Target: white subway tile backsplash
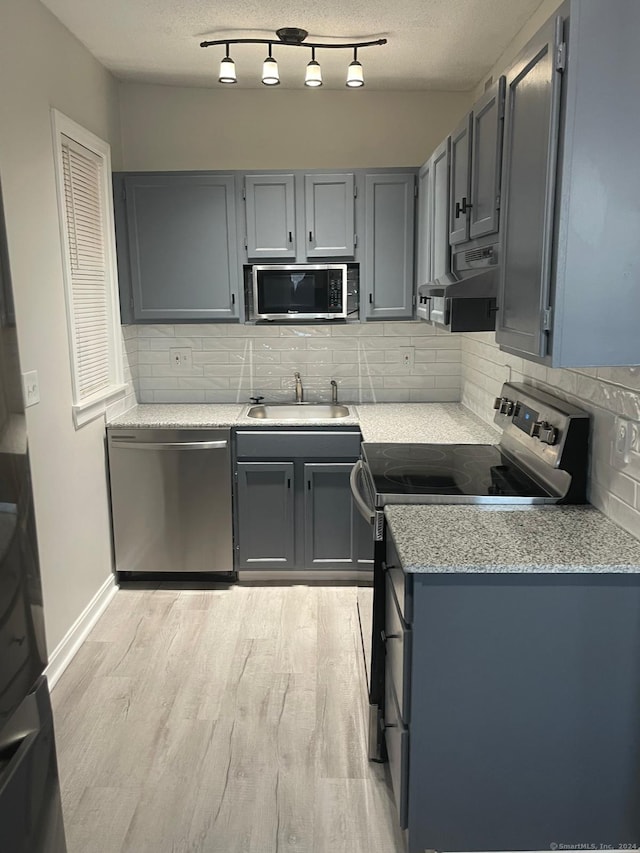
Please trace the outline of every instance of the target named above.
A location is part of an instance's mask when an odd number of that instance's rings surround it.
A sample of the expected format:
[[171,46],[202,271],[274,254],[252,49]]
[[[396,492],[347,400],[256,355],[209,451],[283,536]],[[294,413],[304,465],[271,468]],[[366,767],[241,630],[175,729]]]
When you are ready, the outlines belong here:
[[[160,324],[127,327],[127,343],[133,380],[141,402],[178,402],[203,401],[216,402],[246,401],[253,392],[259,392],[270,400],[290,400],[294,393],[294,371],[301,372],[307,400],[329,400],[331,396],[330,380],[335,379],[339,385],[340,398],[350,402],[368,401],[455,400],[459,398],[462,336],[437,333],[428,323],[397,322],[312,325]],[[174,347],[184,347],[192,350],[192,367],[177,372],[170,361],[169,350]],[[402,364],[400,347],[414,347],[414,362],[409,366]]]

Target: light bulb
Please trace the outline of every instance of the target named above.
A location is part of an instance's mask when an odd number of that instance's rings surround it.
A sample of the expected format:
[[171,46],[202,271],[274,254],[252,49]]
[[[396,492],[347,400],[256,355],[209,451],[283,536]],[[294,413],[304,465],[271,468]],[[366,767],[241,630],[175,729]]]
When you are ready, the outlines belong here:
[[305,79],[305,85],[309,87],[318,87],[322,86],[322,73],[320,64],[313,58],[308,64],[306,68]]
[[237,79],[234,61],[227,55],[222,60],[220,64],[219,78],[219,82],[228,84],[237,83]]
[[349,64],[346,85],[348,87],[355,88],[364,86],[363,68],[360,62],[356,58]]
[[277,61],[269,55],[264,61],[262,75],[262,83],[269,86],[279,85],[280,81]]

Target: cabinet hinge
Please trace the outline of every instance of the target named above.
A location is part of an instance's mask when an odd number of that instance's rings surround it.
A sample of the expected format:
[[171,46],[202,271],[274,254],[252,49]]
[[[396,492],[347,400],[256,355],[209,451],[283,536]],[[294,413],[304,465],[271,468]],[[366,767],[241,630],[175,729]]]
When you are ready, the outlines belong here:
[[357,234],[354,234],[354,247],[356,247],[358,243],[358,239]]
[[417,180],[414,180],[414,197],[417,197],[418,195],[418,184]]
[[357,186],[354,183],[354,189],[353,194],[354,198],[357,198],[357,194],[358,194],[357,190]]
[[248,248],[248,239],[245,235],[244,243],[244,247],[246,251]]
[[496,199],[496,209],[500,209],[501,203],[501,195],[499,194],[497,194]]
[[247,186],[243,185],[242,192],[242,197],[245,201],[246,199],[246,187]]
[[134,307],[134,300],[132,296],[131,296],[129,301],[131,309],[135,308]]
[[552,315],[553,308],[549,307],[543,310],[542,327],[544,331],[551,331]]
[[556,46],[556,71],[560,72],[564,72],[566,68],[566,42],[562,42]]

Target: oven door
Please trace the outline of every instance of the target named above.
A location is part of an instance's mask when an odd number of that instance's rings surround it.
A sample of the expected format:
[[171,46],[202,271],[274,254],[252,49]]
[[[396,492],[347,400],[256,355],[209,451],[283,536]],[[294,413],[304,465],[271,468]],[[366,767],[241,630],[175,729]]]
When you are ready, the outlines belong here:
[[384,512],[376,507],[368,488],[368,479],[364,463],[360,459],[352,469],[350,482],[353,499],[358,511],[371,526],[371,534],[374,541],[374,559],[373,586],[359,586],[357,603],[360,634],[367,685],[365,710],[368,718],[368,755],[371,761],[385,761],[383,732],[385,651],[382,638],[385,616],[384,560],[385,554],[384,529]]

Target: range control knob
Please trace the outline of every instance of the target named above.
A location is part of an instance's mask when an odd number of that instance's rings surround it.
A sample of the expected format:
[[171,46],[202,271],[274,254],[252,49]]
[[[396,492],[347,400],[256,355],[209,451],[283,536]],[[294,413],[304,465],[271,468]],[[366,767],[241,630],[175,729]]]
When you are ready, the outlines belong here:
[[558,428],[546,424],[545,428],[541,428],[539,435],[539,440],[543,443],[550,445],[554,445],[558,439]]
[[499,410],[502,402],[504,398],[500,397],[496,397],[494,401],[493,407],[495,410]]
[[545,429],[549,427],[548,423],[544,421],[537,421],[532,424],[530,430],[530,435],[535,438],[540,437],[540,432],[543,428]]
[[510,416],[512,415],[515,407],[515,403],[507,398],[502,398],[501,404],[499,409],[500,413]]

